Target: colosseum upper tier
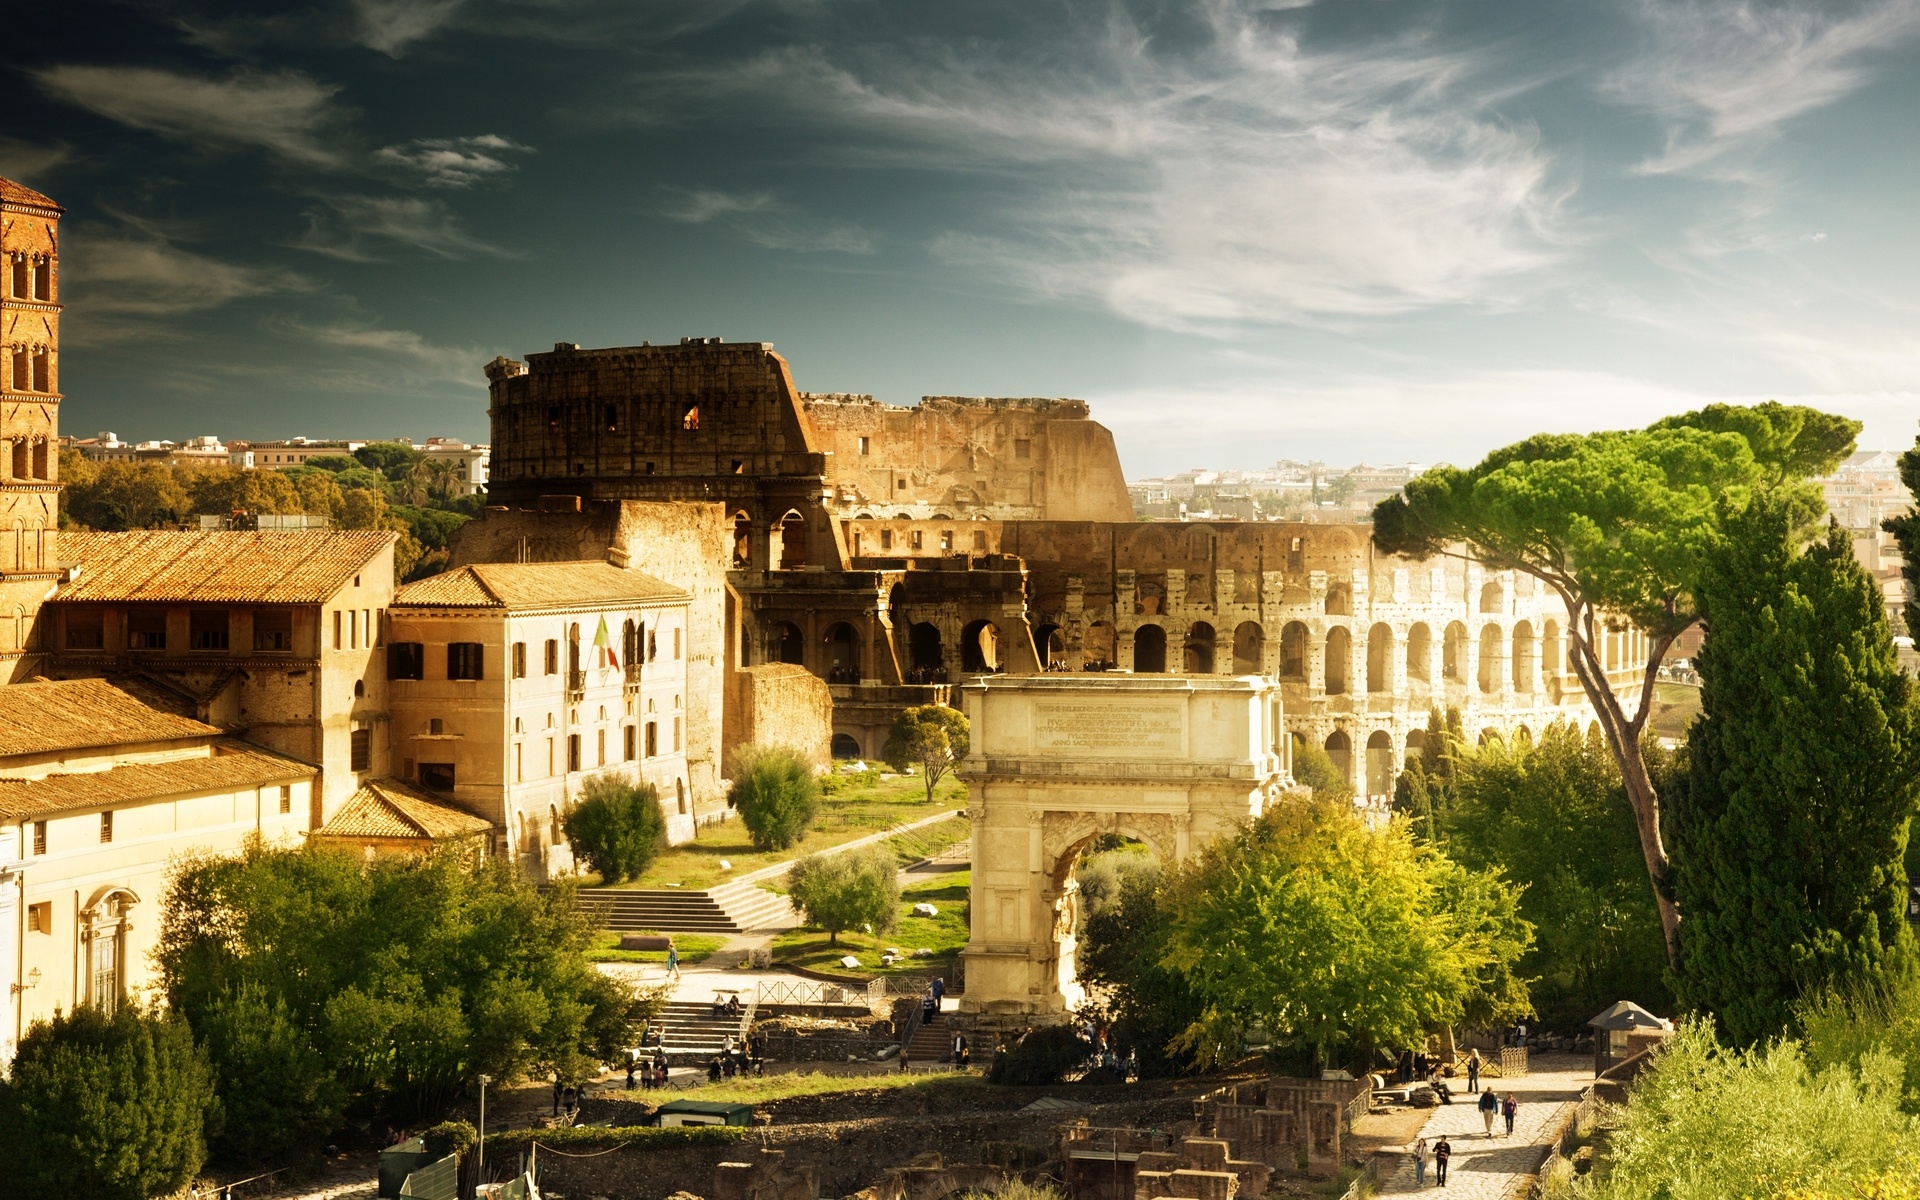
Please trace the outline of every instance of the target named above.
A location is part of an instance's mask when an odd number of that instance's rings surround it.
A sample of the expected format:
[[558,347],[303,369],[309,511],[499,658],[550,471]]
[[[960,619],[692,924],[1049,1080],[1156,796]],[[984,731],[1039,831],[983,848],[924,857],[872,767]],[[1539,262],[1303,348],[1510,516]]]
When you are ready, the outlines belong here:
[[[700,338],[673,345],[584,350],[572,345],[490,365],[493,503],[524,507],[664,501],[721,505],[733,532],[724,570],[732,602],[717,654],[731,667],[771,661],[802,664],[832,687],[836,752],[875,757],[899,708],[946,697],[950,685],[979,672],[1117,670],[1198,674],[1267,674],[1283,681],[1286,726],[1302,741],[1325,747],[1363,795],[1387,796],[1409,750],[1419,749],[1431,708],[1458,708],[1469,736],[1508,735],[1593,715],[1567,665],[1562,602],[1528,576],[1489,570],[1459,554],[1418,562],[1376,552],[1367,525],[1227,522],[1162,524],[1134,520],[1113,438],[1080,400],[926,398],[912,409],[878,403],[863,395],[802,393],[771,345]],[[1645,640],[1633,630],[1605,634],[1604,658],[1616,688],[1637,686],[1646,658]]]

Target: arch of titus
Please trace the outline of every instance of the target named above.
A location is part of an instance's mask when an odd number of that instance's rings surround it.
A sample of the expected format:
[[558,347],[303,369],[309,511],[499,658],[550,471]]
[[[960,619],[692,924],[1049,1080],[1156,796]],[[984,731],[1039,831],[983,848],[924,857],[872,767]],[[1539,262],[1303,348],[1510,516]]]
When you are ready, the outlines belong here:
[[1279,687],[1261,676],[1191,676],[1053,673],[975,678],[959,690],[972,730],[969,753],[957,770],[970,789],[969,812],[973,830],[972,936],[963,954],[966,988],[960,1000],[961,1022],[977,1028],[1022,1028],[1063,1019],[1080,998],[1072,957],[1080,907],[1072,868],[1085,845],[1109,832],[1144,842],[1167,863],[1180,862],[1213,838],[1260,814],[1291,786],[1291,738],[1285,736]]

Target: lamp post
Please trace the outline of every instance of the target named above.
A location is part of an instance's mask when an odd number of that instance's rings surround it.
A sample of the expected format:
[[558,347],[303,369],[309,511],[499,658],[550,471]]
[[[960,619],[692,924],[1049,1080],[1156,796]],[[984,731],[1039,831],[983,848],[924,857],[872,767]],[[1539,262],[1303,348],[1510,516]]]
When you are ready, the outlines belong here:
[[479,1121],[476,1163],[476,1184],[485,1182],[484,1166],[485,1120],[485,1089],[492,1080],[488,1074],[480,1074],[477,1079],[480,1085],[479,1108]]

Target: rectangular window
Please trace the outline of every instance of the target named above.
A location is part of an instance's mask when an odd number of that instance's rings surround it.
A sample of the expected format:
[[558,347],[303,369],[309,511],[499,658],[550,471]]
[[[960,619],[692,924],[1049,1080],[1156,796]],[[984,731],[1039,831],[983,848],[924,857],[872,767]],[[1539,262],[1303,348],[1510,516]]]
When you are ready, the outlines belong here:
[[52,934],[52,902],[39,902],[28,906],[28,932]]
[[973,549],[977,552],[983,552],[987,550],[987,534],[983,531],[975,531],[973,534]]
[[557,639],[547,639],[544,644],[544,675],[554,675],[558,674],[559,653],[558,648],[559,644]]
[[550,777],[555,773],[555,740],[549,736],[546,740],[547,758],[546,774]]
[[630,724],[623,728],[624,760],[631,761],[636,758],[636,728]]
[[911,548],[916,551],[923,549],[923,531],[915,530],[911,534]]
[[34,821],[32,834],[33,844],[32,853],[36,856],[44,856],[47,852],[47,820]]
[[940,539],[940,547],[943,552],[951,552],[954,548],[953,532],[949,530],[941,532]]
[[515,742],[514,747],[514,767],[515,783],[524,781],[523,764],[523,743]]
[[97,609],[69,608],[65,615],[65,632],[66,646],[70,649],[95,650],[104,649],[104,613]]
[[1029,459],[1031,455],[1031,448],[1032,444],[1030,439],[1015,439],[1014,444],[1015,455],[1016,459]]
[[45,349],[37,349],[33,355],[33,390],[39,392],[51,392],[49,352]]
[[281,785],[278,790],[278,810],[280,814],[285,815],[290,814],[292,810],[292,785]]
[[[372,610],[364,608],[361,612],[361,626],[363,631],[365,647],[371,649],[375,644],[375,629]],[[358,583],[358,577],[356,577],[356,587]]]
[[14,390],[23,392],[29,390],[29,358],[27,350],[20,348],[15,350],[12,356],[12,385]]
[[882,550],[891,550],[893,547],[893,531],[889,529],[880,531],[880,542]]
[[438,763],[420,762],[419,767],[421,785],[428,789],[443,792],[451,792],[455,790],[455,766],[451,763]]
[[52,296],[51,273],[50,260],[43,259],[34,266],[34,289],[35,299],[46,301],[51,300]]
[[359,649],[359,630],[360,626],[358,610],[347,610],[348,639],[348,649]]
[[350,770],[357,773],[371,770],[370,738],[372,732],[368,729],[355,729],[350,732]]
[[127,616],[129,650],[161,650],[166,648],[166,613],[164,609],[137,608],[129,610]]
[[107,810],[100,813],[100,843],[105,844],[113,842],[113,810]]
[[514,642],[512,646],[512,678],[525,678],[527,665],[526,642]]
[[606,731],[602,729],[596,732],[597,748],[597,766],[604,766],[606,762]]
[[388,645],[388,677],[393,680],[422,680],[424,676],[424,644],[416,642],[395,642]]
[[650,758],[658,755],[658,740],[657,733],[658,727],[656,722],[647,722],[645,726],[645,756]]
[[858,439],[858,454],[864,456],[870,454],[870,439],[866,436],[860,436]]
[[448,643],[447,679],[452,680],[480,680],[484,678],[484,646],[480,643]]
[[12,255],[11,268],[11,293],[15,298],[29,298],[28,281],[29,264],[25,255]]
[[255,609],[253,615],[254,647],[255,653],[287,653],[293,650],[292,628],[293,616],[291,609]]
[[569,734],[567,740],[567,768],[569,772],[577,772],[581,770],[581,743],[579,734]]
[[195,651],[226,651],[229,647],[229,612],[224,609],[196,609],[190,611],[190,648]]
[[681,648],[682,630],[676,627],[673,633],[673,658],[677,661],[681,656]]
[[334,650],[341,650],[343,646],[343,614],[341,610],[334,610],[332,615],[333,619],[333,632],[332,645]]
[[672,750],[678,753],[681,749],[681,718],[675,717],[673,720],[673,733]]

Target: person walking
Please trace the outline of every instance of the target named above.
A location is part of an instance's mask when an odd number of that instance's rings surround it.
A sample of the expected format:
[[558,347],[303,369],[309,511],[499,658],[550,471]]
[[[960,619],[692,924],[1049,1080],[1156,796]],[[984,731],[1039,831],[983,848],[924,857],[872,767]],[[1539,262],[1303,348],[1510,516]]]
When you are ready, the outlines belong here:
[[1504,1117],[1506,1133],[1511,1136],[1514,1130],[1518,1106],[1517,1096],[1510,1091],[1504,1099],[1501,1110]]
[[1486,1137],[1491,1140],[1494,1119],[1499,1108],[1499,1101],[1491,1087],[1487,1087],[1478,1100],[1478,1108],[1482,1117]]
[[1433,1152],[1436,1174],[1436,1180],[1439,1186],[1444,1187],[1448,1186],[1448,1173],[1452,1148],[1448,1140],[1443,1135],[1433,1148]]
[[901,1074],[909,1073],[910,1057],[908,1045],[903,1042],[900,1046],[898,1055],[899,1069]]
[[1481,1059],[1478,1051],[1475,1047],[1470,1052],[1466,1062],[1468,1081],[1467,1090],[1476,1093],[1479,1089],[1479,1079],[1481,1067]]
[[1426,1185],[1428,1146],[1426,1138],[1420,1138],[1417,1143],[1412,1154],[1416,1177],[1416,1187],[1423,1189]]
[[676,945],[670,939],[667,955],[667,973],[670,980],[677,983],[680,975],[679,957]]

